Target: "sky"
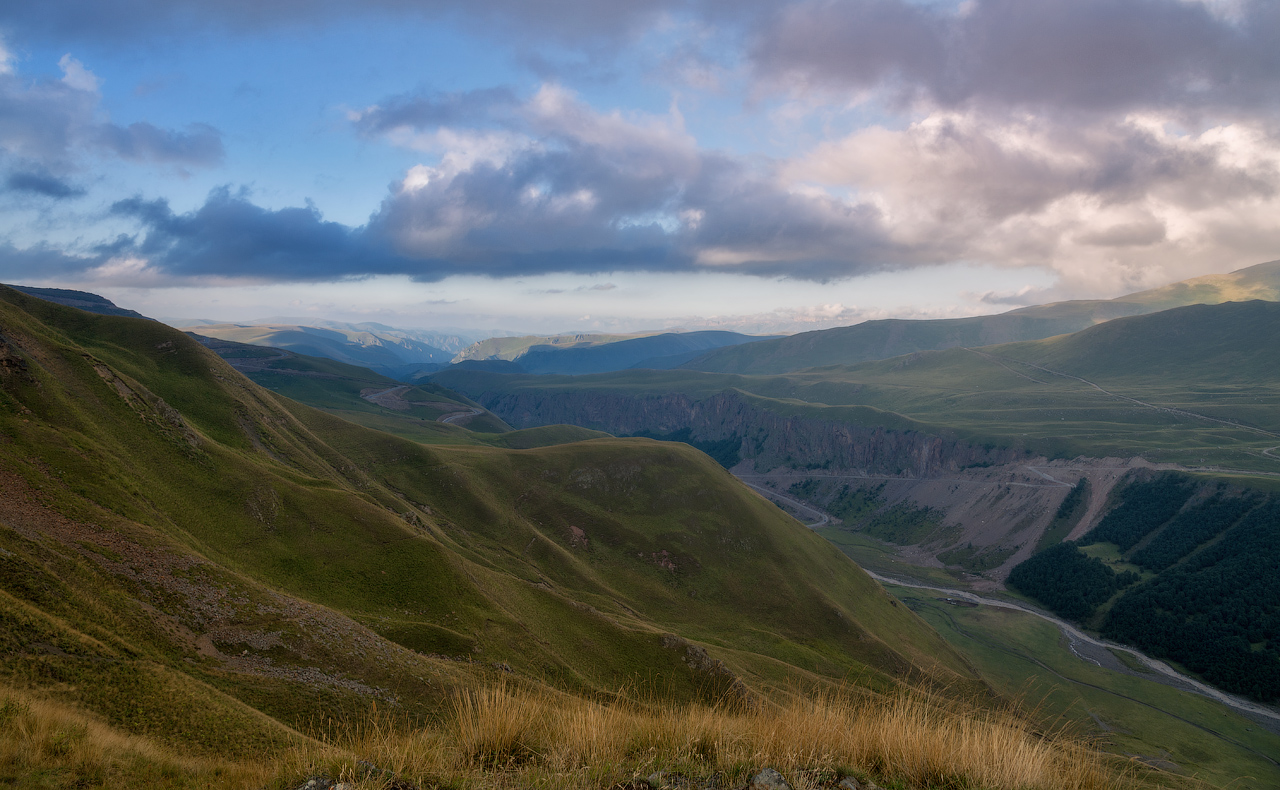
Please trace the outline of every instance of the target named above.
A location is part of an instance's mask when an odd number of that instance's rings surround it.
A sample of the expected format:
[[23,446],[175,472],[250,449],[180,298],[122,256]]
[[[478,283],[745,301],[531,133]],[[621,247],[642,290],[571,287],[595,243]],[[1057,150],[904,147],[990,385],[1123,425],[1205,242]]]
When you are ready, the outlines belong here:
[[710,327],[762,333],[806,331],[885,317],[956,317],[1070,298],[1103,298],[1280,258],[1280,4],[1271,0],[640,0],[623,4],[584,0],[46,0],[0,4],[0,282],[91,290],[153,317],[245,321],[272,316],[375,322],[407,327],[546,332]]

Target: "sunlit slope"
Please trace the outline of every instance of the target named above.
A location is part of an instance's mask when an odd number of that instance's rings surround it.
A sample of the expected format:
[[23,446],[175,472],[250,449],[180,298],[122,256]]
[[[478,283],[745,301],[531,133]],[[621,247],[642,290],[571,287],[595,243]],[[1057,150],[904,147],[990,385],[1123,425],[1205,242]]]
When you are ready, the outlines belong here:
[[818,366],[855,364],[922,351],[1033,340],[1073,332],[1120,317],[1147,314],[1180,306],[1252,300],[1280,300],[1280,260],[1220,275],[1210,275],[1110,300],[1072,301],[1023,308],[1002,314],[960,319],[920,320],[880,320],[712,351],[684,365],[688,369],[726,373],[757,374],[780,374]]
[[[756,688],[853,677],[874,688],[889,689],[902,680],[977,689],[971,670],[921,621],[891,600],[840,554],[691,450],[646,441],[609,439],[539,450],[435,449],[367,429],[277,396],[252,384],[191,338],[154,322],[94,316],[0,290],[0,327],[4,336],[0,466],[7,476],[3,544],[6,633],[19,636],[1,649],[2,673],[11,680],[80,694],[89,682],[123,693],[132,686],[98,678],[116,664],[79,664],[75,678],[47,683],[38,667],[65,661],[37,644],[71,645],[87,635],[163,672],[167,684],[189,682],[285,721],[316,703],[315,676],[347,679],[324,687],[336,695],[378,694],[426,705],[468,679],[470,670],[424,657],[431,653],[496,664],[564,689],[603,691],[629,684],[678,700],[725,692],[733,680],[663,634],[701,641],[741,680]],[[64,595],[55,579],[77,586]]]

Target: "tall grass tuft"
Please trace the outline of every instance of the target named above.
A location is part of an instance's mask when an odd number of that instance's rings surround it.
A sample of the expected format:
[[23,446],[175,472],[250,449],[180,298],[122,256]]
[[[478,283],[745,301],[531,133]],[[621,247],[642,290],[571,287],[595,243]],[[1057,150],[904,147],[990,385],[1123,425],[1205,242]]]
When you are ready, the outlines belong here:
[[[780,704],[665,707],[624,702],[608,704],[547,691],[495,686],[460,694],[448,716],[431,728],[408,730],[385,724],[367,726],[335,748],[349,764],[363,758],[422,785],[473,787],[509,786],[608,787],[659,771],[694,776],[718,775],[725,786],[743,785],[749,774],[769,765],[790,776],[798,787],[815,787],[815,777],[853,774],[901,787],[1006,790],[1093,790],[1187,783],[1098,751],[1091,744],[1060,734],[1038,734],[1012,711],[963,710],[929,697],[905,695],[878,700],[835,694],[792,698]],[[331,761],[331,771],[346,772]]]

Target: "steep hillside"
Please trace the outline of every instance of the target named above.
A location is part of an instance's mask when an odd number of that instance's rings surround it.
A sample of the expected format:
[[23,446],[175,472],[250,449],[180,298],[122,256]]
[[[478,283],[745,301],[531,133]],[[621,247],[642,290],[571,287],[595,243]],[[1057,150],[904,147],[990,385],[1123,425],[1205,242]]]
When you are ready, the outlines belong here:
[[1054,545],[1013,568],[1008,582],[1068,619],[1094,626],[1108,636],[1137,646],[1157,657],[1174,660],[1224,689],[1270,703],[1280,702],[1280,502],[1275,496],[1172,473],[1131,473],[1114,493],[1112,505],[1094,527],[1077,540]]
[[437,713],[455,692],[508,675],[512,681],[611,697],[624,687],[639,698],[687,701],[851,682],[870,694],[920,684],[965,697],[983,688],[962,658],[834,548],[748,490],[703,455],[679,444],[606,438],[542,449],[433,448],[373,431],[276,395],[251,383],[193,338],[154,322],[92,315],[0,289],[0,469],[6,494],[0,501],[0,683],[72,705],[116,729],[204,754],[259,758],[322,733],[327,717],[377,701],[411,718]]
[[742,347],[719,349],[684,364],[685,368],[710,372],[749,374],[777,374],[830,365],[849,365],[923,351],[1040,339],[1073,332],[1119,317],[1140,315],[1198,303],[1208,304],[1252,300],[1280,301],[1280,261],[1273,261],[1222,275],[1211,275],[1109,300],[1063,302],[1017,309],[1003,314],[961,319],[871,321],[853,326],[810,332]]

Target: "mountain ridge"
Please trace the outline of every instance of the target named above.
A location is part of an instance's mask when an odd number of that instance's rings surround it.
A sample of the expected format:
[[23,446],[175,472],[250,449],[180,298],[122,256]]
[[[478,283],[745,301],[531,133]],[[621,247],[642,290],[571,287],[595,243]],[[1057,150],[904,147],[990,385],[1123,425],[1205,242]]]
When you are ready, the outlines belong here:
[[1193,304],[1260,299],[1280,302],[1280,260],[1250,266],[1227,274],[1205,276],[1107,300],[1078,300],[1026,307],[999,314],[969,318],[924,320],[888,319],[799,334],[746,347],[716,350],[682,365],[685,369],[738,374],[778,374],[834,364],[853,364],[918,352],[964,346],[979,346],[1039,339],[1075,332],[1105,321]]

